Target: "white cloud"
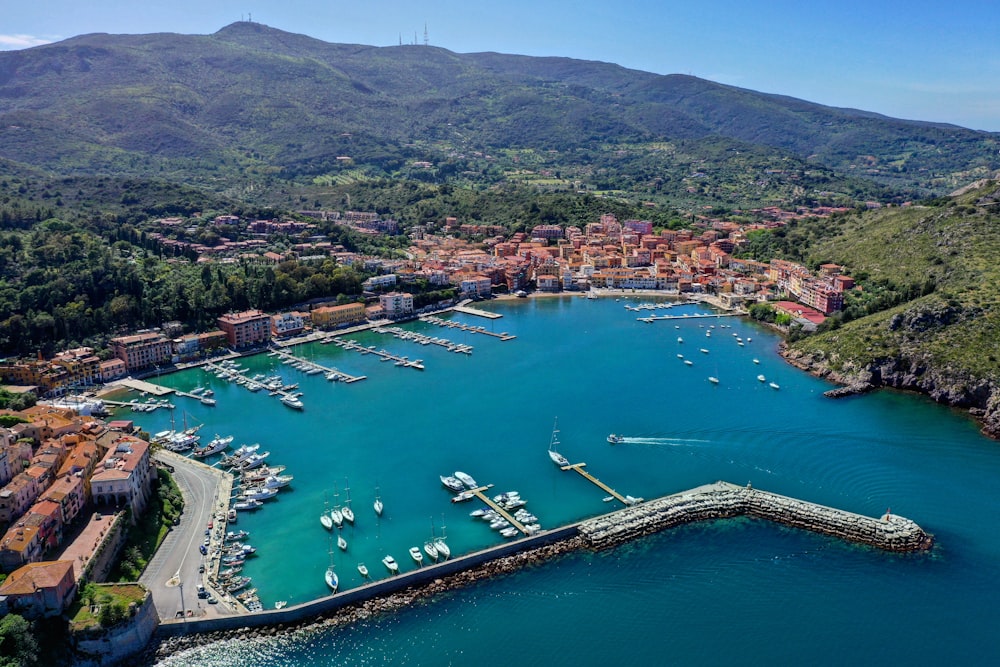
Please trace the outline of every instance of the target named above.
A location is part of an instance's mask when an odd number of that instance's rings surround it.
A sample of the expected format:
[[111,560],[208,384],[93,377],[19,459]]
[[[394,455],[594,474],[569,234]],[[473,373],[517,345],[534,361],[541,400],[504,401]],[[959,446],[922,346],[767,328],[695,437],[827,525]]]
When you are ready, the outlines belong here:
[[55,39],[24,34],[0,34],[0,50],[16,50],[51,43]]

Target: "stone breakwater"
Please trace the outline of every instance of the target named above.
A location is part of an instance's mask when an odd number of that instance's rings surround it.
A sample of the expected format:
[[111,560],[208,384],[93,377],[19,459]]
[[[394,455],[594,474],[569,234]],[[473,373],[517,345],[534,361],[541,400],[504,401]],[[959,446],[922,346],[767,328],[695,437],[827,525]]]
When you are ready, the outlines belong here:
[[895,552],[919,551],[931,548],[934,539],[911,520],[888,513],[877,519],[767,492],[723,482],[716,483],[631,506],[554,532],[562,532],[555,540],[541,545],[529,538],[519,541],[523,546],[517,551],[519,543],[506,543],[497,548],[505,553],[492,558],[489,550],[468,557],[469,566],[449,561],[458,571],[422,579],[408,586],[402,576],[397,588],[381,593],[374,591],[357,600],[298,622],[268,622],[266,613],[247,616],[244,626],[225,630],[212,630],[175,636],[158,636],[141,654],[134,664],[152,665],[174,654],[223,641],[266,641],[273,636],[320,632],[358,622],[400,609],[449,591],[513,572],[580,549],[605,549],[669,528],[696,521],[745,516],[755,517]]
[[930,548],[934,539],[911,520],[888,513],[879,518],[868,517],[780,495],[718,481],[686,492],[661,498],[627,508],[614,513],[583,522],[578,527],[579,533],[592,548],[604,548],[685,523],[746,515],[895,552],[917,551]]

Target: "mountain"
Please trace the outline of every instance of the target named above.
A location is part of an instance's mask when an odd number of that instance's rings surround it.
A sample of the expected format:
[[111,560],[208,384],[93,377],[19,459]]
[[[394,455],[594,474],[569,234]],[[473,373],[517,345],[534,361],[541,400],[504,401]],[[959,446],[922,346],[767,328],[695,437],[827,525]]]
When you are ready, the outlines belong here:
[[[806,176],[816,169],[817,183],[831,181],[832,172],[939,195],[951,185],[992,170],[1000,136],[947,125],[893,119],[862,111],[832,108],[778,95],[764,94],[682,75],[661,76],[600,62],[483,53],[459,54],[428,46],[376,47],[329,43],[254,23],[239,21],[211,35],[84,35],[53,44],[0,54],[0,157],[59,174],[102,173],[183,179],[195,174],[207,185],[263,173],[310,177],[339,169],[338,157],[351,156],[354,165],[390,174],[409,161],[482,154],[504,149],[552,152],[557,167],[563,162],[585,176],[590,165],[620,159],[620,149],[639,155],[647,172],[672,166],[686,172],[712,151],[760,155],[760,164],[736,166],[780,173],[782,163]],[[483,163],[462,163],[466,173],[486,168]],[[634,166],[609,165],[615,175]]]
[[995,289],[1000,283],[1000,225],[996,214],[1000,205],[1000,183],[983,180],[952,195],[909,207],[895,207],[842,217],[819,227],[815,222],[793,232],[807,239],[805,256],[810,264],[833,262],[846,266],[849,273],[866,284],[864,292],[848,293],[841,319],[833,319],[823,332],[790,343],[785,356],[795,364],[859,389],[890,387],[924,392],[939,402],[969,409],[985,423],[985,432],[1000,438],[1000,306]]

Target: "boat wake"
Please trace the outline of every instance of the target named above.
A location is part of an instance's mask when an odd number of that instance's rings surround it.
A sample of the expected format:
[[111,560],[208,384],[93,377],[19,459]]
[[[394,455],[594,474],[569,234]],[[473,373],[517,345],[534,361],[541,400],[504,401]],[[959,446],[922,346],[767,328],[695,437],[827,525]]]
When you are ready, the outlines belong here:
[[694,444],[711,442],[710,440],[698,439],[667,438],[651,437],[632,437],[624,436],[620,444],[650,445],[651,446],[686,446]]

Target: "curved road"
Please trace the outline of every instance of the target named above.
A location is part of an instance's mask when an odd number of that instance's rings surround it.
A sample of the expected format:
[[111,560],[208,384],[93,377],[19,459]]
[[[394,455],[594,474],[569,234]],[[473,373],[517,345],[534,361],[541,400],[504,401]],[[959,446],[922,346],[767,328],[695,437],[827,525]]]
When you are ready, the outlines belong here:
[[183,608],[189,615],[198,616],[227,614],[234,613],[223,603],[212,605],[197,597],[197,586],[205,582],[205,574],[198,573],[200,564],[209,565],[207,557],[201,555],[199,547],[206,538],[205,532],[210,522],[214,524],[213,540],[217,540],[224,530],[230,483],[226,478],[227,474],[191,459],[162,450],[153,455],[156,459],[173,467],[173,476],[186,502],[178,525],[172,528],[141,576],[140,581],[151,591],[160,619],[175,619]]

